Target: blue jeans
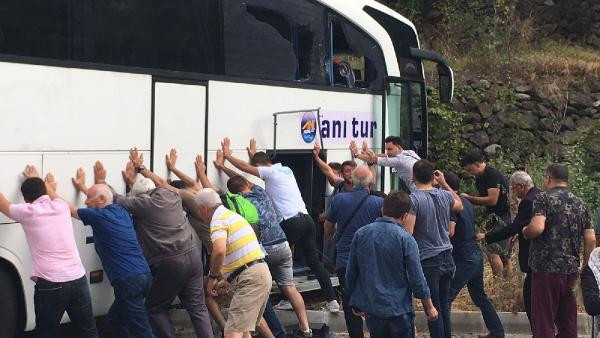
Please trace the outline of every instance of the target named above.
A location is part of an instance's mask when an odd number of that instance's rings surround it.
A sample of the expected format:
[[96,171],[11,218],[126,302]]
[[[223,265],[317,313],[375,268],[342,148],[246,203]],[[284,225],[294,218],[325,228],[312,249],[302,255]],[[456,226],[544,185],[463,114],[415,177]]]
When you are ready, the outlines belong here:
[[94,338],[98,337],[95,320],[93,316],[92,303],[86,276],[72,281],[64,282],[52,282],[39,278],[36,282],[34,296],[34,303],[36,319],[36,336],[43,338],[51,338],[58,337],[58,330],[60,325],[60,321],[65,311],[67,312],[71,320],[72,324],[77,330],[77,337],[88,338]]
[[421,263],[423,270],[430,292],[433,304],[438,311],[439,315],[437,321],[428,321],[429,334],[433,338],[451,338],[451,332],[450,312],[448,298],[450,286],[455,270],[455,266],[451,254],[451,250],[447,250],[433,257],[422,260]]
[[145,299],[149,292],[152,282],[152,277],[150,273],[143,273],[117,279],[111,282],[114,290],[115,299],[108,313],[108,318],[112,328],[113,336],[126,338],[131,337],[141,338],[154,337],[145,307]]
[[408,338],[415,337],[414,324],[414,313],[408,313],[403,315],[394,317],[383,318],[366,315],[366,322],[371,338],[398,338],[396,337]]
[[490,333],[497,337],[505,337],[504,329],[493,305],[486,294],[484,289],[483,276],[483,259],[479,247],[473,249],[471,253],[454,259],[457,272],[451,283],[449,298],[450,305],[462,288],[466,285],[473,303],[480,308],[485,324]]
[[270,301],[268,300],[264,311],[263,316],[268,326],[275,338],[285,338],[285,332],[280,322],[279,321],[277,316]]

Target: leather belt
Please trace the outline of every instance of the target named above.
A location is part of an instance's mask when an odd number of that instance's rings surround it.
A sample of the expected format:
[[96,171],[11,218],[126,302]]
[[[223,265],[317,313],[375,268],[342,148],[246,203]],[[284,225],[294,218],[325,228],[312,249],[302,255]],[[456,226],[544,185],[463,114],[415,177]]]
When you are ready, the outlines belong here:
[[233,271],[227,278],[227,282],[230,283],[244,271],[254,265],[266,262],[261,258],[247,263]]

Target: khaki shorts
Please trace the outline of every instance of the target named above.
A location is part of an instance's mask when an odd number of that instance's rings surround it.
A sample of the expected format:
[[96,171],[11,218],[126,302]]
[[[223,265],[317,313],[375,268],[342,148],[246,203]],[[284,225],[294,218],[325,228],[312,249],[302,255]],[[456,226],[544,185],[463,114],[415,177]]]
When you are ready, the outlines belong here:
[[266,263],[259,263],[248,268],[233,280],[230,286],[231,293],[233,294],[229,310],[225,327],[225,331],[246,332],[255,331],[262,317],[270,292],[272,285],[272,281],[270,272]]

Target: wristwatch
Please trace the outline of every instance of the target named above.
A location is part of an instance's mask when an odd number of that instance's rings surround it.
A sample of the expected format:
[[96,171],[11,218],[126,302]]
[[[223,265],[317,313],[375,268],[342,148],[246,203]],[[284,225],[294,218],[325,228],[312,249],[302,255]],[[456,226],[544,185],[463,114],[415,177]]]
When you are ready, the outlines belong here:
[[209,278],[212,279],[220,280],[222,279],[222,275],[220,274],[215,275],[209,274]]
[[142,163],[142,165],[135,167],[136,174],[137,172],[138,174],[142,171],[146,169],[146,168]]
[[354,159],[355,157],[355,159],[358,158],[359,155],[360,154],[356,153],[352,155]]

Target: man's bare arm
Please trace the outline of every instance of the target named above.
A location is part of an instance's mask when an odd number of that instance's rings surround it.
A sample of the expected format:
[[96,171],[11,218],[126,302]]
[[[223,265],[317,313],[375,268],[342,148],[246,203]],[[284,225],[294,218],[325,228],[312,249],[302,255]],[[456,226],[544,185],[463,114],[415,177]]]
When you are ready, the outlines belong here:
[[319,157],[320,149],[320,147],[316,141],[314,147],[313,152],[313,156],[317,166],[320,170],[326,177],[330,185],[335,186],[339,177],[331,168],[328,164]]
[[530,224],[524,227],[522,231],[523,235],[528,239],[534,239],[538,237],[542,234],[545,229],[545,225],[546,217],[541,215],[535,215],[531,220]]
[[588,261],[590,254],[594,249],[596,245],[596,237],[595,230],[593,229],[584,229],[584,259],[583,263],[585,266],[588,262]]
[[176,167],[177,155],[176,149],[172,148],[170,151],[170,154],[165,155],[167,169],[177,176],[180,179],[184,182],[195,191],[199,191],[201,188],[199,184],[193,179],[180,170]]
[[215,188],[209,180],[206,173],[206,167],[202,157],[203,156],[197,155],[195,161],[196,174],[203,188]]
[[255,167],[237,158],[232,155],[232,151],[230,149],[230,142],[229,138],[225,138],[222,143],[222,147],[224,158],[228,161],[235,167],[240,170],[258,177],[260,177],[260,175],[257,167]]
[[416,222],[416,215],[408,213],[406,216],[403,224],[406,230],[412,235],[414,231],[414,227]]
[[445,179],[443,172],[437,170],[435,171],[434,172],[434,179],[442,188],[443,189],[449,192],[452,196],[454,200],[454,204],[452,208],[452,212],[460,213],[463,209],[463,205],[459,195],[448,185]]
[[1,212],[8,217],[10,217],[9,214],[10,206],[11,204],[9,200],[1,193],[0,194],[0,212]]
[[487,196],[472,196],[464,193],[461,195],[472,203],[477,205],[488,206],[495,206],[498,202],[500,194],[500,188],[488,188],[487,191]]

